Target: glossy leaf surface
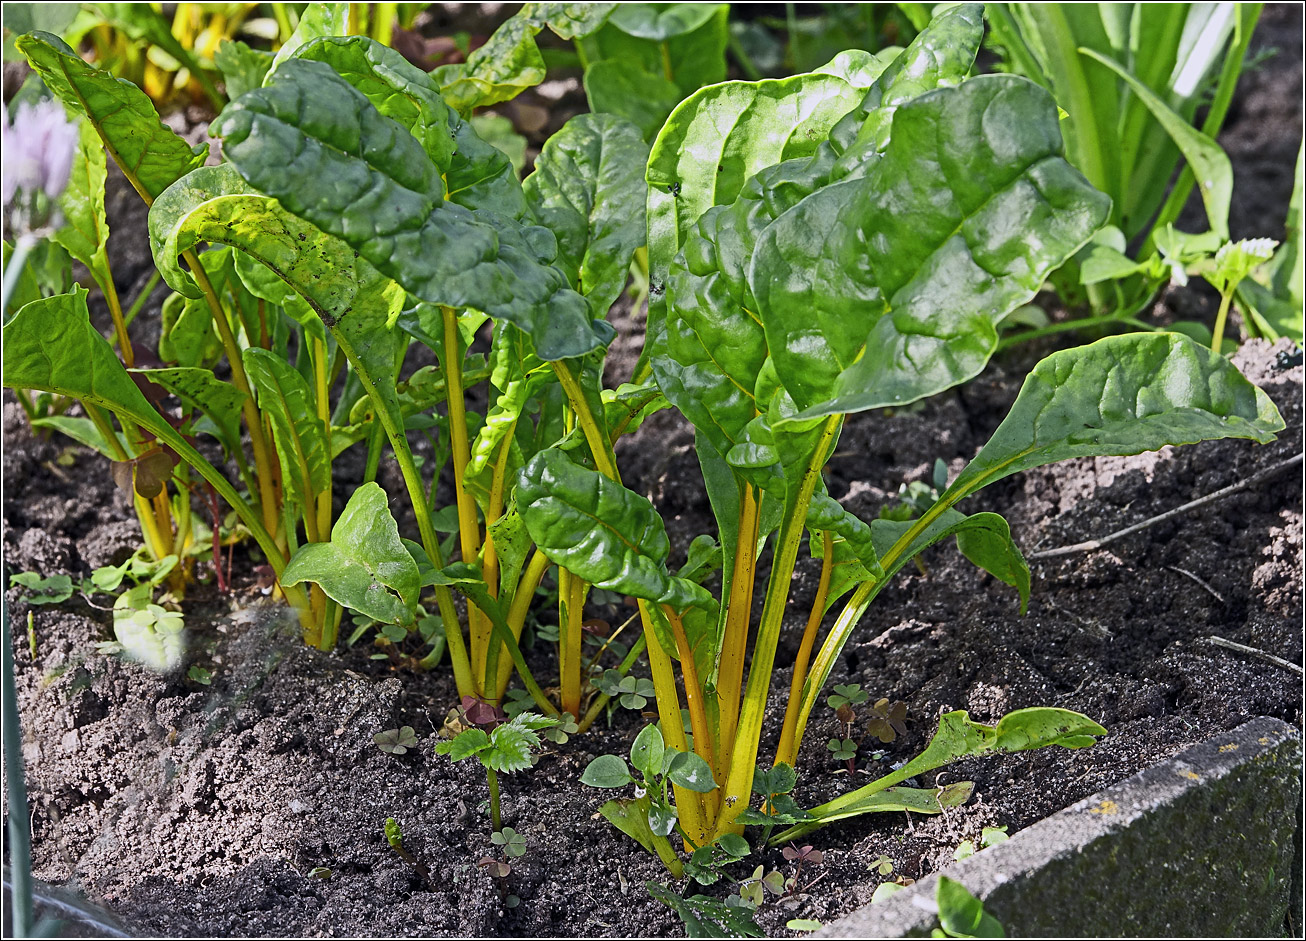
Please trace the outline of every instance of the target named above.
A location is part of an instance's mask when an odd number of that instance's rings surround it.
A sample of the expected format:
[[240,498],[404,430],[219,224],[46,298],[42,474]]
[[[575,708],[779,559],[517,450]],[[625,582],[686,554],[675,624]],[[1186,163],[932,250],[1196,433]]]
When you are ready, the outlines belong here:
[[329,490],[331,483],[330,455],[326,439],[326,430],[317,415],[314,394],[301,374],[276,354],[260,348],[247,348],[242,357],[248,375],[257,393],[260,411],[271,424],[278,457],[281,461],[283,485],[287,499],[294,497],[301,507],[311,508],[316,496]]
[[965,494],[1014,473],[1072,457],[1135,454],[1163,447],[1236,436],[1267,444],[1285,424],[1267,395],[1243,377],[1225,358],[1177,333],[1115,335],[1080,348],[1055,353],[1041,361],[1026,379],[1013,407],[986,445],[949,488],[948,495]]
[[595,311],[606,311],[618,297],[626,282],[631,258],[645,238],[644,209],[646,190],[642,172],[649,150],[635,125],[613,115],[585,114],[572,118],[545,143],[532,172],[522,185],[538,219],[552,231],[558,240],[558,265],[567,274],[570,284],[593,302]]
[[572,463],[563,451],[550,448],[537,455],[525,467],[518,481],[517,504],[533,540],[549,559],[597,587],[671,605],[678,609],[711,604],[711,598],[702,587],[669,575],[665,564],[670,548],[662,520],[648,500],[598,473]]
[[107,166],[104,145],[90,121],[79,121],[79,141],[67,187],[58,200],[64,217],[64,224],[52,239],[66,249],[72,257],[83,264],[102,287],[110,284],[112,279],[107,256],[109,229],[104,206]]
[[787,212],[766,230],[753,253],[749,276],[776,369],[804,418],[903,403],[941,391],[978,373],[997,345],[996,322],[1036,293],[1047,274],[1077,250],[1105,220],[1110,200],[1093,190],[1062,156],[1054,102],[1040,87],[1008,76],[981,76],[955,88],[932,91],[898,108],[887,149],[864,178],[826,186]]
[[86,63],[59,39],[51,34],[38,32],[18,38],[17,46],[54,95],[70,110],[87,116],[129,179],[147,201],[151,201],[177,179],[203,163],[208,149],[207,144],[193,148],[162,123],[149,98],[134,85]]
[[549,265],[557,248],[550,233],[486,213],[474,213],[444,201],[442,177],[416,141],[396,123],[378,113],[366,98],[323,63],[292,59],[280,69],[273,84],[243,97],[224,111],[212,128],[224,138],[224,152],[255,187],[278,200],[286,209],[345,242],[413,294],[430,303],[459,308],[470,307],[510,321],[530,333],[541,356],[547,359],[581,355],[600,346],[612,333],[594,327],[586,300],[568,288],[561,272]]
[[356,489],[333,528],[330,543],[307,543],[297,551],[287,564],[282,576],[282,584],[291,585],[306,581],[318,584],[327,595],[342,605],[383,623],[407,624],[412,620],[420,585],[418,566],[400,539],[397,526],[389,510],[386,494],[377,484],[369,482]]

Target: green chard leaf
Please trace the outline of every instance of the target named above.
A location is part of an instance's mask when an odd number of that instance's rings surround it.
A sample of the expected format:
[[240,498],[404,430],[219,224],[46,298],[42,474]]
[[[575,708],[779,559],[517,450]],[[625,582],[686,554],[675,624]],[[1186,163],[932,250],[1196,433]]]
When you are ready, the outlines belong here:
[[208,151],[207,144],[193,148],[162,123],[149,98],[133,84],[87,64],[59,38],[49,33],[35,32],[17,39],[17,46],[50,90],[67,108],[88,118],[131,183],[146,201],[150,202],[181,176],[203,163]]
[[483,45],[472,51],[466,62],[438,67],[432,74],[445,100],[460,114],[469,115],[476,108],[485,107],[515,98],[521,92],[542,82],[546,74],[546,67],[535,38],[542,26],[529,16],[525,9],[501,24]]
[[293,585],[306,581],[318,584],[327,595],[342,605],[382,623],[407,624],[413,620],[420,587],[417,564],[401,540],[384,491],[373,481],[357,488],[333,528],[330,542],[304,544],[289,560],[280,580],[284,585]]
[[979,373],[997,345],[996,322],[1037,293],[1046,275],[1074,253],[1106,219],[1110,200],[1093,190],[1063,158],[1054,102],[1046,92],[1026,80],[997,75],[977,77],[955,88],[932,91],[898,107],[885,153],[862,178],[828,185],[783,214],[764,232],[752,256],[749,278],[778,375],[806,418],[906,403],[943,390]]
[[53,235],[53,240],[67,250],[70,255],[86,267],[102,290],[113,288],[107,253],[109,229],[104,207],[107,166],[104,145],[90,120],[79,120],[79,143],[74,158],[68,185],[59,199],[65,225]]
[[646,186],[641,174],[648,157],[648,148],[634,125],[613,115],[585,114],[573,118],[546,142],[535,164],[535,170],[522,185],[538,219],[558,237],[560,265],[571,284],[592,301],[596,310],[605,312],[617,299],[625,285],[632,256],[644,243]]
[[[1037,707],[1013,711],[1005,716],[994,726],[973,722],[964,710],[943,714],[935,735],[922,753],[890,774],[809,811],[813,818],[773,837],[774,844],[790,840],[832,821],[887,808],[875,796],[887,793],[902,781],[966,758],[1031,750],[1056,745],[1071,749],[1091,746],[1106,730],[1083,715],[1065,709]],[[954,806],[969,797],[970,790],[951,785],[954,790],[941,789],[936,798],[946,806]]]
[[1042,360],[1028,376],[1010,412],[981,451],[952,484],[943,499],[955,499],[1012,474],[1057,461],[1077,457],[1132,454],[1211,439],[1238,437],[1268,443],[1285,425],[1272,401],[1223,357],[1182,335],[1158,333],[1112,336],[1083,347],[1056,353]]
[[208,369],[189,367],[131,370],[131,372],[163,387],[183,401],[189,407],[197,410],[210,419],[211,427],[196,429],[209,431],[221,442],[229,455],[239,454],[241,410],[246,395],[230,383],[220,380]]
[[304,10],[293,32],[277,51],[270,70],[265,77],[264,82],[269,82],[280,68],[305,45],[314,39],[347,35],[349,31],[349,2],[312,2]]
[[214,55],[214,63],[223,76],[227,98],[234,99],[253,89],[260,87],[272,65],[274,57],[272,53],[254,49],[244,42],[229,40],[221,41]]
[[550,265],[557,248],[551,233],[486,212],[472,212],[446,201],[440,171],[427,157],[420,144],[324,63],[294,59],[283,64],[270,84],[237,100],[213,124],[214,133],[224,138],[224,153],[254,186],[329,235],[342,240],[411,293],[429,303],[476,310],[514,323],[531,334],[538,352],[545,359],[579,356],[606,344],[612,329],[592,322],[587,301],[566,287],[564,275]]
[[561,451],[551,448],[535,456],[523,470],[518,482],[517,504],[532,538],[547,558],[595,586],[683,609],[692,605],[711,606],[711,596],[699,586],[668,574],[665,564],[670,547],[661,518],[648,500],[598,473],[576,465]]

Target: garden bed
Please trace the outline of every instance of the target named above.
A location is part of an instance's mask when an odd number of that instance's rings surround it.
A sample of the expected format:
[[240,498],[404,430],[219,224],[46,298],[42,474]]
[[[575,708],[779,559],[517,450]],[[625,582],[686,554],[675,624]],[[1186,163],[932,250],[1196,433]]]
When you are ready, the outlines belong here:
[[[51,882],[75,881],[142,932],[170,934],[664,934],[677,929],[676,916],[645,893],[644,880],[667,880],[659,864],[595,814],[604,794],[579,784],[580,771],[598,753],[624,753],[642,720],[628,709],[546,755],[534,771],[504,777],[505,822],[526,836],[529,848],[502,889],[475,864],[491,851],[482,771],[432,754],[435,732],[456,696],[449,675],[395,674],[359,649],[331,657],[301,646],[293,618],[249,588],[230,599],[215,599],[188,615],[196,661],[214,674],[210,688],[94,653],[94,643],[110,636],[106,615],[78,603],[34,612],[39,655],[33,664],[21,630],[15,631],[32,805],[36,876]],[[942,818],[877,816],[830,826],[809,838],[826,853],[819,881],[803,898],[764,906],[758,922],[774,932],[795,916],[831,920],[866,902],[883,878],[866,864],[887,855],[896,874],[919,879],[949,862],[958,844],[994,824],[1017,830],[1170,754],[1258,714],[1301,722],[1299,675],[1208,643],[1211,634],[1301,662],[1301,489],[1296,471],[1101,550],[1037,564],[1030,614],[1020,618],[1015,597],[946,548],[928,554],[928,577],[914,572],[888,589],[831,677],[908,704],[909,733],[885,748],[887,763],[919,752],[940,712],[963,707],[981,722],[1025,706],[1054,705],[1084,712],[1111,730],[1095,748],[974,760],[949,768],[945,780],[975,780],[977,797]],[[1239,352],[1237,365],[1275,400],[1289,426],[1273,446],[1218,442],[1131,458],[1081,461],[1033,472],[994,489],[985,507],[1005,512],[1026,549],[1047,548],[1100,536],[1252,475],[1296,453],[1301,439],[1302,365],[1287,366],[1291,349],[1256,342]],[[832,467],[831,490],[863,513],[887,500],[902,480],[924,476],[936,455],[957,463],[984,438],[1014,394],[1015,382],[998,364],[964,392],[944,395],[910,415],[851,423]],[[99,521],[112,487],[46,469],[63,447],[28,439],[15,406],[6,409],[6,480],[25,483],[22,501],[8,497],[18,565],[51,572],[94,562],[120,524]],[[691,494],[689,434],[653,422],[625,446],[630,481],[662,502],[677,547],[706,527],[710,510]],[[823,709],[814,718],[799,759],[801,799],[809,806],[848,789],[848,779],[824,747],[838,720]],[[431,868],[429,885],[387,846],[381,827],[390,815],[400,821],[408,848]],[[399,758],[378,750],[373,734],[407,724],[418,730],[419,748]],[[809,566],[795,595],[802,603],[816,578]],[[14,593],[10,616],[21,626],[28,611]],[[763,857],[769,868],[787,868],[775,849]],[[317,866],[332,870],[326,881],[307,875]],[[522,901],[505,909],[506,892]]]
[[[302,646],[294,617],[263,595],[252,560],[238,552],[230,596],[200,585],[187,596],[189,659],[213,677],[205,686],[181,672],[165,677],[94,650],[112,635],[110,614],[76,599],[58,608],[27,608],[19,591],[9,593],[32,816],[34,875],[50,883],[70,883],[112,908],[135,933],[178,935],[670,935],[681,931],[676,914],[649,896],[645,881],[670,881],[662,866],[596,814],[607,794],[579,784],[582,769],[598,754],[624,754],[645,719],[626,708],[545,754],[533,771],[502,776],[505,823],[527,838],[527,851],[500,882],[476,864],[492,852],[482,769],[433,754],[437,733],[457,697],[450,674],[397,672],[363,643],[332,656]],[[1302,663],[1302,527],[1300,466],[1096,551],[1038,560],[1036,552],[1100,537],[1281,465],[1301,450],[1303,365],[1292,344],[1246,343],[1233,362],[1274,400],[1288,426],[1270,446],[1223,440],[1135,457],[1086,459],[1039,469],[995,484],[964,508],[1002,512],[1031,561],[1035,589],[1027,616],[1020,617],[1015,593],[968,563],[948,544],[930,551],[883,592],[829,678],[907,704],[907,732],[857,769],[858,784],[921,751],[942,712],[962,708],[983,723],[1025,706],[1057,706],[1082,712],[1110,730],[1095,747],[970,760],[947,768],[938,782],[975,781],[975,797],[938,818],[867,815],[810,835],[825,861],[804,869],[806,891],[764,904],[757,923],[774,935],[793,917],[829,922],[863,905],[887,878],[921,879],[949,864],[960,843],[995,825],[1014,833],[1191,745],[1260,715],[1302,724],[1300,674],[1210,641],[1212,636]],[[140,538],[126,497],[114,487],[103,460],[64,441],[33,440],[8,392],[4,407],[5,553],[9,570],[81,576],[128,555]],[[996,428],[1032,364],[1055,347],[1046,339],[998,356],[975,381],[909,409],[850,417],[826,477],[831,495],[866,520],[895,499],[901,483],[929,479],[937,458],[955,475]],[[1232,237],[1280,234],[1301,127],[1300,16],[1266,12],[1279,56],[1249,76],[1221,141],[1236,163]],[[690,427],[671,411],[657,414],[616,449],[628,487],[651,498],[665,518],[676,564],[693,536],[716,529],[697,471]],[[810,807],[851,789],[846,768],[825,747],[840,723],[823,705],[815,711],[798,759],[800,804]],[[782,638],[762,755],[773,752],[789,673],[819,567],[805,559],[795,573],[794,612]],[[1161,319],[1210,317],[1212,294],[1195,285],[1168,291],[1154,313]],[[621,319],[608,374],[628,376],[643,318],[633,311]],[[387,460],[378,477],[406,536],[414,529],[396,468]],[[400,757],[381,752],[372,736],[406,724],[417,730],[418,746]],[[430,871],[428,879],[392,850],[381,831],[388,816],[401,823],[406,848]],[[549,644],[526,651],[538,676],[556,675]],[[345,495],[358,482],[359,463],[346,457],[335,468]],[[777,847],[747,861],[792,873]],[[143,281],[146,268],[114,262],[121,280]],[[617,624],[634,609],[594,610]],[[22,629],[32,613],[35,656]]]

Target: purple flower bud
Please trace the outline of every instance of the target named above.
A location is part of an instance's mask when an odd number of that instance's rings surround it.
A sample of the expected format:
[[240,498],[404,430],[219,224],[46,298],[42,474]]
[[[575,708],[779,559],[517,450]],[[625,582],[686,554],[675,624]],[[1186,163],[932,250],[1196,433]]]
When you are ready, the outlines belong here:
[[11,125],[7,120],[4,127],[2,180],[3,204],[10,208],[20,192],[30,198],[41,192],[52,201],[60,195],[67,185],[79,138],[78,126],[67,119],[63,106],[56,101],[45,101],[32,105],[24,102],[18,106]]

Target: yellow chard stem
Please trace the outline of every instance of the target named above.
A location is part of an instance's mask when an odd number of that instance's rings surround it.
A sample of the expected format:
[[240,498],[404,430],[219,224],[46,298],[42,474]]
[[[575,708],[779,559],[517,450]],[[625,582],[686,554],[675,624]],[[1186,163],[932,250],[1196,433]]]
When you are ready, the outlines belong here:
[[[446,398],[453,465],[455,495],[459,521],[459,539],[463,563],[476,565],[480,547],[479,519],[474,501],[464,486],[464,477],[470,454],[462,376],[462,346],[457,324],[457,313],[453,308],[442,306]],[[492,630],[489,621],[479,609],[469,605],[468,614],[473,679],[478,695],[488,694],[489,678],[485,676],[486,658]]]
[[726,784],[721,813],[716,822],[715,836],[740,829],[733,821],[749,804],[757,754],[771,676],[799,546],[804,529],[808,507],[822,468],[841,424],[841,415],[831,415],[825,422],[822,433],[794,496],[790,498],[780,532],[752,662]]
[[716,690],[719,712],[716,763],[712,766],[717,782],[725,780],[736,735],[756,568],[756,556],[759,519],[759,507],[756,488],[746,482],[742,489],[738,537],[729,593]]
[[798,740],[795,735],[808,664],[820,624],[823,618],[831,580],[833,555],[833,539],[828,531],[823,536],[823,564],[817,591],[794,666],[783,729],[775,760],[776,764],[784,763],[793,766],[796,758]]

